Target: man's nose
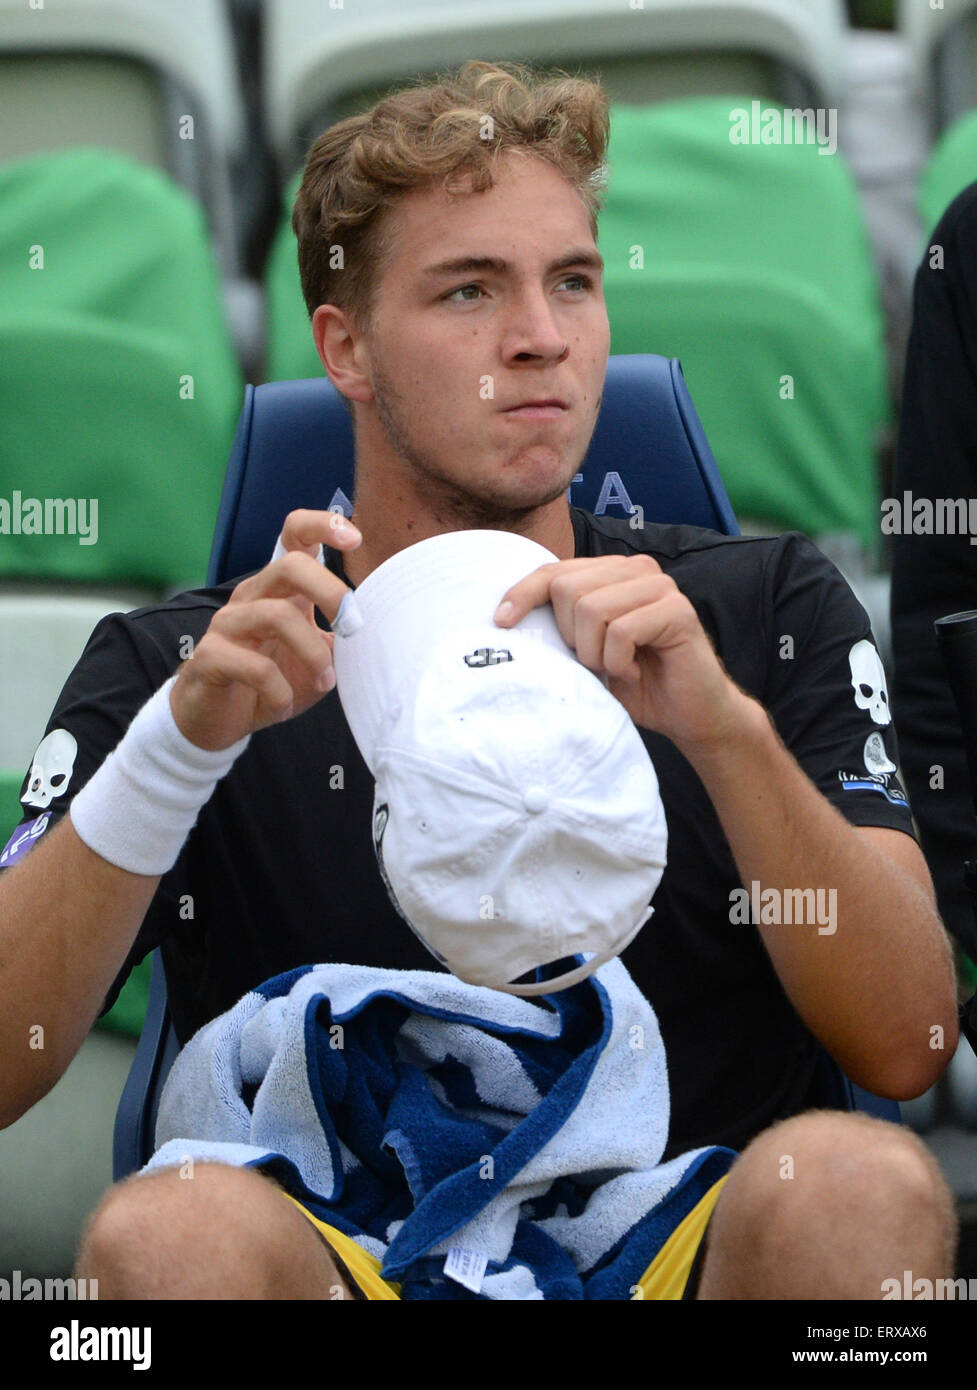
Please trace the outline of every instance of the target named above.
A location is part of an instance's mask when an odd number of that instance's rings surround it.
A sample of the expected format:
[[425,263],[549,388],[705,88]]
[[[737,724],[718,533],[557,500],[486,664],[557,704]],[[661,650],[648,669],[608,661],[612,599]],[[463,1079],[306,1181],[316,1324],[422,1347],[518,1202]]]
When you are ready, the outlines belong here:
[[561,329],[555,317],[552,304],[543,291],[519,297],[512,306],[507,327],[505,347],[507,356],[515,357],[529,355],[558,360],[567,348],[567,335]]

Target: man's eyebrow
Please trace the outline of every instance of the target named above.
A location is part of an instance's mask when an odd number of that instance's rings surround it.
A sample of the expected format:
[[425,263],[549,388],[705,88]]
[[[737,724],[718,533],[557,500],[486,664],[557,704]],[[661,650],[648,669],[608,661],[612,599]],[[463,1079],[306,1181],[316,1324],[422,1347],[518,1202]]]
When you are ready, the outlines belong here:
[[[442,261],[423,270],[422,275],[426,278],[442,278],[455,275],[483,272],[505,273],[512,268],[510,263],[499,257],[485,256],[467,256]],[[575,248],[551,262],[547,267],[546,274],[579,266],[586,266],[595,271],[603,271],[605,261],[595,250],[584,248]]]

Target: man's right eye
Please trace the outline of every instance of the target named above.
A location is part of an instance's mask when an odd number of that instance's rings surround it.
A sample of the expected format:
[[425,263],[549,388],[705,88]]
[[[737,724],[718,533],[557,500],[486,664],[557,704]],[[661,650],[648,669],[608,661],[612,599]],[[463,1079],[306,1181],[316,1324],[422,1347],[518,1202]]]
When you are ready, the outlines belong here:
[[[441,297],[445,300],[451,299],[454,295],[458,294],[467,289],[477,289],[481,294],[481,286],[474,283],[470,283],[456,288]],[[478,302],[470,299],[458,302]]]

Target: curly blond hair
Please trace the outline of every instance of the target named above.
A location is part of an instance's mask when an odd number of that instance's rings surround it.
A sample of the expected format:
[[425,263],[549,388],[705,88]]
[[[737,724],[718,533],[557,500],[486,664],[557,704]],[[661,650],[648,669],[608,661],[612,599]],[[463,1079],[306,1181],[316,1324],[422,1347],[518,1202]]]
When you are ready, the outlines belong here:
[[[600,83],[555,70],[540,74],[523,63],[472,61],[387,95],[370,109],[335,124],[318,137],[310,149],[293,210],[302,291],[310,318],[321,303],[340,306],[355,324],[367,330],[372,325],[376,290],[393,251],[384,214],[397,194],[440,183],[448,194],[482,191],[493,186],[493,171],[503,154],[516,150],[550,162],[578,192],[585,204],[595,241],[598,216],[606,190],[605,162],[609,130],[608,97]],[[459,172],[471,178],[464,188],[452,180]],[[341,267],[337,264],[336,247],[342,247]]]

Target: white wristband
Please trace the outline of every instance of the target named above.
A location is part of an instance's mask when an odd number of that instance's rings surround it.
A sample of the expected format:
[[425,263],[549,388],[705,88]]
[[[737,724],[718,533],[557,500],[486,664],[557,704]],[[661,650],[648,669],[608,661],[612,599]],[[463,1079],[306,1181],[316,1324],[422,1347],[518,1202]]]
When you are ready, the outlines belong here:
[[112,864],[136,874],[161,875],[173,867],[202,807],[250,741],[250,734],[223,750],[205,750],[190,742],[178,728],[170,707],[170,694],[176,675],[165,682],[138,712],[120,743],[71,802],[69,813],[76,833],[90,849]]

